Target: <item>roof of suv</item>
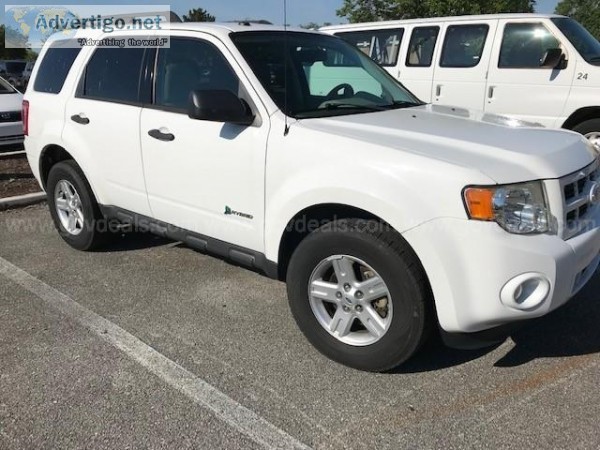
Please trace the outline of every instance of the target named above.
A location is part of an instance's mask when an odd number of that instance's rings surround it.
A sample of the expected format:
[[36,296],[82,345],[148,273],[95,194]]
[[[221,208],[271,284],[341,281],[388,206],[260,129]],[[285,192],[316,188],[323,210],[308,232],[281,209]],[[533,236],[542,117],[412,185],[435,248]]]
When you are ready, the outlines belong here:
[[383,27],[404,24],[417,24],[428,23],[451,22],[482,20],[515,19],[543,19],[563,17],[563,16],[554,14],[516,13],[510,14],[499,14],[473,15],[442,17],[400,20],[396,20],[377,22],[370,22],[350,24],[334,25],[321,28],[320,31],[330,31],[339,29],[366,28],[370,28],[375,26],[379,26]]

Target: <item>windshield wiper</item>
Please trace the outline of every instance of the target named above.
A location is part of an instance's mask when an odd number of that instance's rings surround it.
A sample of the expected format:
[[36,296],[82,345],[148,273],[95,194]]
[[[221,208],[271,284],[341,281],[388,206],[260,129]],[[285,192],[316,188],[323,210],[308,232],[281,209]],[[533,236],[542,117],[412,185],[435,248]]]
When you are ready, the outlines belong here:
[[377,106],[379,105],[361,105],[350,103],[332,103],[327,105],[322,109],[326,110],[349,109],[356,109],[368,111],[384,111],[387,109],[387,105]]

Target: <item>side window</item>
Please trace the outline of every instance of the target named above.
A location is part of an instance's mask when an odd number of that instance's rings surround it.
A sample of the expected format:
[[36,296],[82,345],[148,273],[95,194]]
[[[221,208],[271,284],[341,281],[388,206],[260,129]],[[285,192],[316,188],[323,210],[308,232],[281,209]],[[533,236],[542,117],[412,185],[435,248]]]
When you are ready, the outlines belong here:
[[469,68],[476,67],[479,63],[481,59],[489,30],[489,26],[485,24],[478,24],[474,25],[461,25],[449,26],[446,33],[440,64],[441,67],[458,68]]
[[124,103],[137,103],[139,99],[140,72],[144,56],[144,48],[99,48],[95,51],[86,68],[82,97]]
[[81,51],[81,47],[71,48],[65,45],[56,44],[47,50],[43,59],[41,62],[34,85],[34,91],[54,94],[58,94],[62,89],[67,76],[75,60]]
[[411,67],[431,67],[433,56],[439,33],[439,27],[435,27],[418,27],[413,30],[406,59],[406,66]]
[[548,30],[542,23],[511,23],[506,25],[504,32],[500,54],[498,68],[539,68],[544,56],[549,49],[560,48],[560,43]]
[[180,110],[187,110],[189,93],[194,90],[228,90],[238,95],[240,88],[239,79],[223,55],[215,46],[208,42],[195,39],[185,39],[171,38],[170,48],[161,49],[158,54],[158,59],[156,67],[154,105]]
[[335,35],[339,37],[354,45],[379,64],[383,66],[396,66],[400,47],[405,29],[384,29],[382,30],[375,30],[338,33]]

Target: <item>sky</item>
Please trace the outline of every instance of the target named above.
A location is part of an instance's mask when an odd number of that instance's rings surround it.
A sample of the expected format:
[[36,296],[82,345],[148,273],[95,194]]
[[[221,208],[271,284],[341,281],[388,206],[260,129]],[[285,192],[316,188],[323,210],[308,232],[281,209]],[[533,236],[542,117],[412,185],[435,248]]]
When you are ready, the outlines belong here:
[[[190,9],[198,7],[203,8],[216,17],[218,21],[227,21],[245,19],[265,19],[277,24],[283,24],[283,0],[178,0],[171,3],[171,9],[181,16]],[[288,0],[288,24],[297,25],[313,22],[321,24],[326,22],[337,23],[343,23],[343,19],[336,16],[336,11],[343,4],[343,0]],[[120,2],[113,0],[104,0],[88,2],[66,0],[54,5],[83,4],[155,4],[164,5],[170,2],[163,0],[124,0]],[[541,13],[553,13],[558,0],[538,0],[537,11]],[[14,5],[51,4],[51,2],[18,0],[7,0],[8,4]],[[0,14],[3,22],[5,8],[1,8]]]

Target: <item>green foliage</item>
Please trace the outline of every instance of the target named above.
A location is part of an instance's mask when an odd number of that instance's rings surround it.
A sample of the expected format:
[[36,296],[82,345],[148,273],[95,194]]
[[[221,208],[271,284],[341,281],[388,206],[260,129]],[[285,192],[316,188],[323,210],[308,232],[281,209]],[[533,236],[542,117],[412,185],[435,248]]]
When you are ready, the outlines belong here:
[[556,12],[558,14],[570,16],[579,22],[584,26],[598,39],[600,39],[600,0],[563,0],[557,5]]
[[319,28],[332,25],[332,24],[328,22],[322,23],[324,24],[319,24],[315,22],[311,22],[306,24],[300,25],[301,28],[309,30],[319,29]]
[[342,8],[337,11],[338,16],[347,18],[351,23],[386,20],[436,17],[475,14],[487,14],[513,12],[533,12],[536,0],[498,0],[494,1],[488,0],[345,0]]
[[188,14],[183,16],[183,22],[215,22],[216,18],[210,14],[205,10],[201,8],[196,8],[189,11]]

